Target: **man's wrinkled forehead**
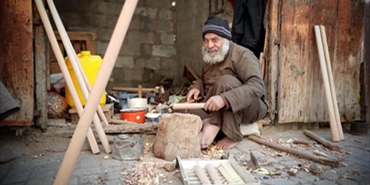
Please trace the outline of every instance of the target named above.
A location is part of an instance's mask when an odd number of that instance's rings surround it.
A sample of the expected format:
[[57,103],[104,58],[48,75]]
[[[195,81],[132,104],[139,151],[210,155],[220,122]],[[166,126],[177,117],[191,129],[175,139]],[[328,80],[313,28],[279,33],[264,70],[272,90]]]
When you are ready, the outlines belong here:
[[208,33],[204,35],[204,40],[208,40],[217,39],[215,38],[220,39],[224,38],[216,34],[212,33]]

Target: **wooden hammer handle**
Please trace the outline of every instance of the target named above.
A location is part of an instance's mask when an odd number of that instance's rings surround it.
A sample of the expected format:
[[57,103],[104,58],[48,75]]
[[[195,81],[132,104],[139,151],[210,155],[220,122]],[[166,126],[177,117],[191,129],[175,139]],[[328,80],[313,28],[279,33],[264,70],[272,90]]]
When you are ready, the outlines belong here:
[[177,103],[173,104],[172,108],[175,110],[182,109],[203,109],[205,105],[205,103]]

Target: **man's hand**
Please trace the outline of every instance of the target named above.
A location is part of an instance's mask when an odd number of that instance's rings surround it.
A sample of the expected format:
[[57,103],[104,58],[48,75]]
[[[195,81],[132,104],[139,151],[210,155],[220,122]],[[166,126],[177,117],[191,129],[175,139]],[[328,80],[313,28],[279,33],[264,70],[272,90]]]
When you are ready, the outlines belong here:
[[197,99],[200,93],[200,90],[195,88],[192,88],[188,93],[187,98],[187,102],[189,102],[189,100],[193,99]]
[[207,111],[217,111],[225,106],[225,103],[223,99],[220,95],[215,95],[217,96],[212,96],[205,104],[204,109]]

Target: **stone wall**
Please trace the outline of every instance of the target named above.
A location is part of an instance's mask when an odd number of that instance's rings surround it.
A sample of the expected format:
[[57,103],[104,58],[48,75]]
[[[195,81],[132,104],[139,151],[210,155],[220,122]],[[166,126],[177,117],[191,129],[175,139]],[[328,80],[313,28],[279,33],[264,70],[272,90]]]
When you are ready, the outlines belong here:
[[[177,50],[175,47],[175,21],[175,9],[171,4],[173,0],[139,0],[135,13],[131,22],[114,69],[108,83],[107,90],[114,86],[129,87],[136,87],[141,84],[145,87],[154,87],[163,75],[170,78],[175,78],[176,70],[177,66],[176,62]],[[125,0],[85,0],[73,1],[55,0],[56,7],[67,31],[83,31],[94,32],[96,35],[96,48],[97,54],[103,57],[105,53],[119,15]]]

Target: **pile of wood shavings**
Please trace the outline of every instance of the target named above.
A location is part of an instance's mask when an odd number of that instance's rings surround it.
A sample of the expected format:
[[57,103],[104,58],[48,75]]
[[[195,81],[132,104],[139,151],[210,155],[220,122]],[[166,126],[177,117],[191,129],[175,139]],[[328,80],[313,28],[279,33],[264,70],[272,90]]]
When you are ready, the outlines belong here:
[[227,154],[221,149],[216,149],[218,148],[214,145],[210,145],[207,149],[202,151],[202,153],[204,158],[215,159],[221,159],[223,155],[224,156]]
[[140,163],[135,165],[131,168],[129,168],[123,172],[121,172],[122,176],[121,179],[125,184],[132,185],[158,185],[159,183],[159,169],[164,165],[162,165],[158,163],[148,161],[144,161]]

